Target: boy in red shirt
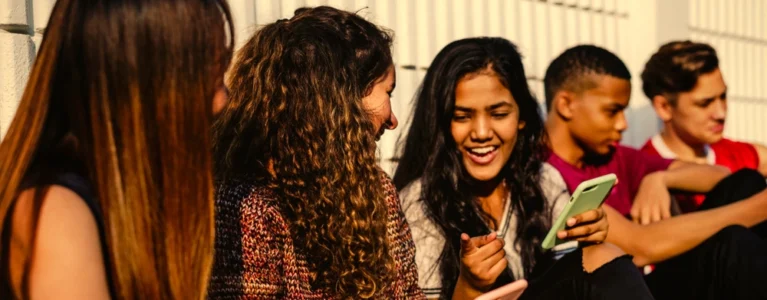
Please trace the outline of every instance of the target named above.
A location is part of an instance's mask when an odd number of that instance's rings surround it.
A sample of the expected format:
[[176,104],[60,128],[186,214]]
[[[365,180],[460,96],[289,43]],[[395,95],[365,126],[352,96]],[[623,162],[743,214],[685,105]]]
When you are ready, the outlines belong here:
[[[641,150],[649,154],[670,159],[676,159],[704,164],[725,166],[733,172],[747,169],[759,171],[744,171],[742,176],[759,178],[767,175],[767,148],[761,145],[734,141],[724,138],[723,134],[727,110],[727,87],[719,67],[719,62],[716,52],[710,45],[688,41],[675,41],[663,45],[648,61],[642,74],[643,90],[646,96],[650,99],[657,114],[664,123],[662,131],[647,141]],[[701,194],[681,195],[677,198],[683,211],[687,212],[697,210],[702,204],[705,196]]]

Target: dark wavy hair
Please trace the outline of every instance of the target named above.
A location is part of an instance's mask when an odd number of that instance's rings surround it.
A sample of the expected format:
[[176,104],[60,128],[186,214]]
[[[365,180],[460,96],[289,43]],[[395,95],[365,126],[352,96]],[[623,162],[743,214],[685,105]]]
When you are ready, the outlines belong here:
[[[469,176],[462,162],[461,156],[450,130],[455,104],[455,90],[458,83],[464,77],[490,69],[510,91],[520,108],[520,122],[524,121],[526,125],[521,129],[513,151],[507,163],[498,175],[506,182],[511,194],[511,208],[518,216],[516,245],[520,249],[525,274],[530,275],[537,259],[543,255],[540,245],[548,227],[550,218],[548,207],[539,184],[542,160],[545,147],[543,124],[536,99],[532,95],[528,87],[520,55],[513,43],[501,38],[468,38],[451,43],[441,50],[430,66],[415,99],[415,108],[411,125],[403,145],[404,149],[394,176],[394,184],[399,190],[420,179],[422,186],[421,198],[426,203],[428,217],[441,229],[447,240],[439,259],[441,263],[442,298],[450,299],[459,274],[460,260],[460,233],[466,233],[472,236],[488,234],[492,231],[484,220],[493,219],[481,210],[481,206],[473,192],[474,179]],[[512,273],[508,270],[497,280],[496,285],[513,281]]]
[[667,97],[672,105],[676,105],[678,93],[691,91],[697,83],[698,77],[711,72],[719,68],[719,61],[716,50],[708,44],[689,41],[673,41],[661,46],[657,52],[653,54],[646,64],[641,76],[643,83],[642,87],[644,94],[651,100],[658,95],[663,95]]
[[261,28],[239,51],[230,76],[230,100],[214,126],[214,151],[215,175],[218,182],[243,178],[265,184],[275,191],[285,218],[294,234],[296,249],[306,256],[309,269],[317,274],[311,286],[345,297],[378,297],[393,274],[393,260],[389,252],[386,230],[387,206],[376,159],[375,128],[360,99],[372,91],[372,87],[393,66],[391,52],[392,37],[389,33],[356,14],[327,7],[299,8],[291,19],[278,21]]

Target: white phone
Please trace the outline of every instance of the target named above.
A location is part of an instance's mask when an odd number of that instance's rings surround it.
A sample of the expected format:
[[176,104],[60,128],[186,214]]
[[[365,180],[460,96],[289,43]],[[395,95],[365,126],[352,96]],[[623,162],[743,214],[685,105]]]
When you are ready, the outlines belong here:
[[505,285],[493,290],[483,294],[474,299],[476,300],[517,300],[521,296],[528,285],[528,281],[521,279]]

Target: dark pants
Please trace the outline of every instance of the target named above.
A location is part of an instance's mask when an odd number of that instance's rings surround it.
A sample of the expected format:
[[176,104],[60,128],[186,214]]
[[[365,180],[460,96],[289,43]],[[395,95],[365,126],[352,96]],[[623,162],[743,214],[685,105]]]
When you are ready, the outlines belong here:
[[658,264],[653,272],[646,277],[646,282],[656,299],[660,300],[669,299],[767,299],[767,243],[752,232],[741,226],[731,226],[722,230],[695,248],[679,256]]
[[622,256],[607,263],[591,273],[587,273],[583,268],[582,251],[579,249],[564,256],[556,262],[547,264],[539,264],[531,274],[528,288],[520,299],[649,299],[653,299],[639,271],[634,265],[629,255]]
[[[722,230],[690,251],[656,265],[654,271],[645,278],[648,286],[656,299],[767,299],[767,255],[766,226],[763,222],[750,230],[740,226],[731,226]],[[762,190],[767,186],[764,179],[758,172],[751,170],[741,170],[722,180],[712,191],[707,194],[705,202],[701,206],[701,210],[715,208],[745,199]]]
[[[748,198],[762,191],[767,188],[767,182],[763,176],[758,171],[750,169],[742,169],[725,178],[714,187],[710,192],[706,194],[706,198],[699,208],[699,210],[705,210],[723,206]],[[767,239],[767,222],[763,222],[750,229],[763,239]]]

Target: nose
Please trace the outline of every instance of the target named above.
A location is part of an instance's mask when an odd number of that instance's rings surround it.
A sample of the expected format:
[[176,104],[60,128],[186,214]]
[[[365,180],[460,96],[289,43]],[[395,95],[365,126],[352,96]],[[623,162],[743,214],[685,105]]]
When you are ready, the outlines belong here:
[[626,130],[628,126],[626,118],[625,113],[621,111],[617,117],[615,124],[615,130],[622,132]]
[[720,99],[716,101],[712,104],[713,108],[714,106],[713,117],[716,121],[724,121],[726,117],[727,111],[727,105],[725,101],[721,99]]
[[385,125],[387,129],[392,130],[398,127],[398,120],[394,113],[392,112],[388,121]]
[[487,120],[484,118],[475,118],[472,123],[472,127],[471,138],[476,142],[480,142],[492,139],[492,130],[491,130]]

